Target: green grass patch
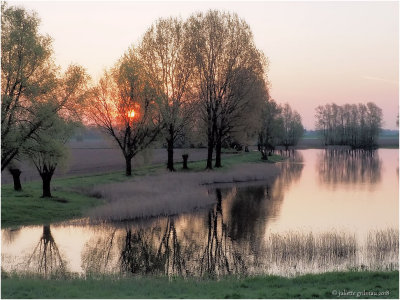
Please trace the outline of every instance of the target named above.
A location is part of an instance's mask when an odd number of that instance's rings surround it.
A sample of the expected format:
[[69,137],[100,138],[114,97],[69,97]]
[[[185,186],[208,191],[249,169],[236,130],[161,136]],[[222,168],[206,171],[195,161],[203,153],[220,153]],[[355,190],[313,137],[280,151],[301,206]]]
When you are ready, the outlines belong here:
[[[83,175],[63,178],[54,178],[51,184],[53,188],[52,194],[54,198],[41,198],[42,192],[42,181],[35,181],[23,184],[23,191],[18,192],[14,191],[12,184],[2,185],[1,190],[2,194],[1,205],[2,210],[1,215],[1,224],[3,228],[24,225],[44,224],[76,218],[84,216],[87,210],[95,206],[103,204],[105,200],[97,198],[89,193],[90,189],[96,185],[125,181],[137,176],[142,176],[155,174],[160,171],[165,170],[165,165],[158,164],[140,167],[132,170],[132,177],[126,177],[123,171],[117,172],[98,174]],[[262,162],[260,156],[259,152],[245,152],[221,158],[223,167],[215,170],[225,170],[237,164]],[[193,172],[205,170],[206,161],[188,162],[189,170],[182,170],[181,164],[176,163],[177,171]],[[272,155],[267,162],[277,162],[283,160],[282,156]]]
[[41,198],[41,188],[39,182],[24,184],[24,190],[20,192],[14,191],[12,185],[2,186],[1,213],[1,219],[2,228],[24,225],[41,224],[50,223],[74,218],[81,217],[86,210],[96,205],[104,203],[104,200],[69,191],[53,191],[54,198]]
[[345,298],[388,298],[397,299],[399,287],[398,283],[399,277],[398,271],[390,272],[341,272],[307,275],[291,278],[272,276],[255,276],[240,278],[232,276],[218,280],[189,278],[143,277],[118,278],[107,276],[96,278],[81,279],[77,278],[65,279],[45,279],[2,275],[2,298],[221,298],[334,298],[338,299]]

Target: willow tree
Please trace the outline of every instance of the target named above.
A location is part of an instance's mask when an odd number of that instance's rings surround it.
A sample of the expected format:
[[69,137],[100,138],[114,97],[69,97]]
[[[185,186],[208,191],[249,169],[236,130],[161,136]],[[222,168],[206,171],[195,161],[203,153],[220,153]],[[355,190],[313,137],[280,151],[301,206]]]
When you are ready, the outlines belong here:
[[18,168],[14,168],[16,160],[21,160],[22,165],[26,148],[31,146],[33,142],[37,142],[37,134],[53,127],[54,116],[63,115],[69,120],[79,121],[81,114],[81,110],[86,96],[88,76],[83,68],[79,66],[71,65],[64,74],[60,75],[52,59],[51,39],[47,36],[39,34],[39,20],[36,14],[27,12],[21,8],[9,7],[2,3],[1,12],[2,31],[1,42],[2,53],[1,58],[1,131],[2,171],[8,166],[13,176],[15,189],[21,189],[19,178],[21,172]]
[[212,160],[213,150],[216,143],[216,134],[221,117],[226,116],[224,107],[224,103],[234,99],[238,101],[238,97],[231,97],[229,94],[230,88],[235,80],[237,72],[244,69],[251,70],[259,70],[262,63],[262,55],[255,47],[251,31],[247,23],[234,14],[210,10],[206,13],[198,13],[191,16],[188,20],[188,28],[191,39],[192,50],[195,55],[195,62],[196,66],[195,77],[196,86],[198,90],[203,118],[207,128],[208,151],[207,160],[207,168],[212,169]]
[[159,111],[159,89],[154,88],[135,48],[131,48],[126,53],[110,71],[105,73],[93,89],[87,116],[92,121],[107,134],[111,136],[122,152],[126,163],[126,175],[131,177],[132,171],[132,158],[139,152],[147,147],[153,142],[160,131],[161,123]]
[[68,151],[65,145],[72,135],[76,127],[75,123],[64,119],[56,115],[53,118],[51,127],[35,132],[34,138],[26,146],[24,151],[38,171],[40,176],[42,179],[42,197],[52,197],[51,190],[51,181],[57,167],[63,166],[68,157]]
[[45,120],[38,115],[34,106],[55,87],[55,68],[51,59],[51,39],[47,36],[39,34],[39,19],[35,14],[26,12],[23,8],[9,7],[2,2],[1,11],[1,95],[1,168],[2,172],[10,164],[13,159],[17,158],[22,148],[35,132],[44,126]]
[[184,133],[185,127],[187,127],[192,119],[192,112],[190,84],[190,80],[193,70],[193,55],[191,51],[190,39],[188,38],[185,24],[180,19],[174,18],[160,19],[153,25],[149,29],[144,36],[140,48],[140,57],[152,82],[152,86],[155,90],[160,89],[159,93],[160,97],[160,111],[162,119],[164,135],[166,140],[168,157],[167,163],[167,167],[170,171],[174,171],[174,144]]

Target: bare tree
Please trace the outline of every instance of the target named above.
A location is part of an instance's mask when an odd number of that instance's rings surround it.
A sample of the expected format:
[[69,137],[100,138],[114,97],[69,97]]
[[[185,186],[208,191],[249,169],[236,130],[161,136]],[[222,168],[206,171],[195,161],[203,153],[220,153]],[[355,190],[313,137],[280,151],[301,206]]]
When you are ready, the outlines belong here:
[[159,19],[144,35],[140,48],[140,57],[143,62],[151,80],[154,89],[162,89],[159,93],[161,102],[160,109],[167,148],[168,156],[167,167],[170,171],[174,171],[174,144],[184,133],[184,129],[189,125],[193,115],[192,112],[190,88],[190,80],[193,70],[193,55],[190,50],[191,45],[189,43],[186,27],[180,19],[174,18]]
[[147,147],[154,141],[160,130],[161,123],[159,113],[159,97],[158,90],[153,88],[142,63],[139,59],[136,48],[131,48],[122,58],[110,72],[105,72],[98,84],[93,90],[87,117],[103,130],[104,132],[112,137],[121,150],[125,158],[126,164],[126,175],[130,177],[132,173],[131,160],[136,154]]

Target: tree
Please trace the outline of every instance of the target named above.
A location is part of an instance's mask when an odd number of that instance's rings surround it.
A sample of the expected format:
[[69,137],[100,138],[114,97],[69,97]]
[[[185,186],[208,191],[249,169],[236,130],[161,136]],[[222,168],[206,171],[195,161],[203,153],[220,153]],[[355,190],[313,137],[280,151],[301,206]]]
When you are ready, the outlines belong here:
[[58,114],[66,116],[70,119],[80,120],[80,109],[84,103],[86,95],[88,76],[82,67],[71,65],[61,78],[52,60],[51,38],[38,34],[39,18],[33,13],[27,13],[24,9],[12,7],[8,8],[6,4],[2,4],[2,26],[1,85],[2,89],[1,104],[2,171],[8,166],[13,176],[15,189],[20,191],[21,187],[19,176],[21,172],[14,161],[23,159],[26,147],[35,141],[38,132],[51,128],[53,124],[53,116]]
[[382,110],[375,104],[371,102],[365,104],[346,104],[342,106],[339,106],[333,103],[317,107],[316,120],[316,127],[323,137],[325,145],[347,145],[356,148],[370,149],[377,147],[377,140],[382,124]]
[[51,181],[57,166],[65,162],[68,156],[67,150],[65,146],[66,143],[72,135],[76,124],[65,120],[56,115],[53,117],[52,126],[44,130],[37,131],[34,137],[27,146],[25,150],[26,154],[30,159],[38,171],[42,179],[42,197],[52,197],[51,192]]
[[287,103],[281,108],[281,114],[283,129],[280,143],[284,146],[287,151],[290,146],[295,146],[304,133],[304,128],[301,122],[301,117],[298,112],[292,110],[289,104]]
[[[238,74],[244,69],[256,71],[262,69],[262,55],[255,47],[251,31],[247,23],[242,20],[235,14],[226,13],[210,10],[206,14],[198,13],[191,16],[188,20],[188,28],[191,39],[192,50],[195,54],[194,59],[196,65],[194,78],[196,87],[198,91],[201,107],[202,116],[207,128],[208,151],[206,169],[212,169],[212,160],[213,150],[216,142],[220,144],[222,138],[221,134],[224,130],[220,128],[226,120],[222,120],[227,117],[228,107],[240,107],[240,105],[232,105],[228,104],[232,100],[237,100],[240,98],[230,96],[229,91]],[[220,133],[218,138],[217,134],[218,129]],[[217,149],[221,147],[218,144]],[[220,160],[217,166],[220,166]]]
[[51,59],[51,38],[38,34],[39,18],[33,13],[28,13],[23,8],[8,7],[4,2],[1,7],[1,22],[2,26],[1,37],[1,91],[1,129],[2,171],[17,157],[24,143],[28,141],[37,130],[44,127],[45,120],[39,117],[35,109],[35,103],[55,87],[55,68]]
[[154,89],[161,89],[159,93],[160,97],[160,110],[167,147],[168,158],[167,167],[170,171],[174,171],[174,143],[184,134],[184,130],[188,125],[192,119],[193,114],[192,111],[190,89],[190,80],[193,70],[193,56],[190,50],[189,40],[185,24],[181,20],[174,18],[159,19],[144,35],[140,48],[140,57],[143,62],[151,80]]
[[155,139],[160,131],[161,122],[159,112],[159,100],[158,89],[154,89],[142,63],[139,59],[136,48],[131,48],[120,60],[110,72],[105,72],[98,84],[92,91],[91,102],[88,108],[88,113],[87,117],[103,130],[107,134],[111,136],[121,150],[124,156],[126,164],[126,175],[131,177],[132,171],[131,162],[133,157],[139,152],[149,146]]
[[266,101],[262,110],[261,125],[260,130],[258,134],[258,149],[261,153],[262,159],[267,160],[269,155],[275,148],[278,144],[283,131],[283,121],[281,117],[281,108],[273,99],[269,99],[267,103]]
[[269,98],[267,84],[262,71],[257,73],[255,69],[247,69],[241,68],[236,72],[234,80],[230,83],[227,96],[221,102],[221,108],[217,120],[216,143],[215,148],[216,152],[215,167],[221,167],[221,149],[223,144],[232,143],[240,147],[244,144],[247,145],[255,140],[260,127],[261,121],[261,113],[264,105]]

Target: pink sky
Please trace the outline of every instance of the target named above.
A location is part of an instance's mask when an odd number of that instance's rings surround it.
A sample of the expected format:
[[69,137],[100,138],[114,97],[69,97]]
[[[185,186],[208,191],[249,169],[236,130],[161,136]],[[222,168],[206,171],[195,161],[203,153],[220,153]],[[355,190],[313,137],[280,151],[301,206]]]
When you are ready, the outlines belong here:
[[36,11],[42,20],[41,31],[52,36],[56,62],[64,68],[70,63],[77,63],[85,67],[94,79],[98,78],[104,68],[111,67],[131,44],[138,41],[147,28],[159,17],[178,16],[185,18],[195,11],[205,11],[209,9],[218,9],[235,12],[249,24],[254,34],[256,44],[270,60],[269,78],[271,83],[271,95],[279,103],[287,102],[302,115],[303,123],[307,129],[313,129],[315,109],[317,105],[334,102],[338,104],[374,101],[384,110],[384,128],[396,129],[395,121],[398,112],[399,88],[399,2],[166,2],[15,2],[9,1],[10,5],[17,4]]

